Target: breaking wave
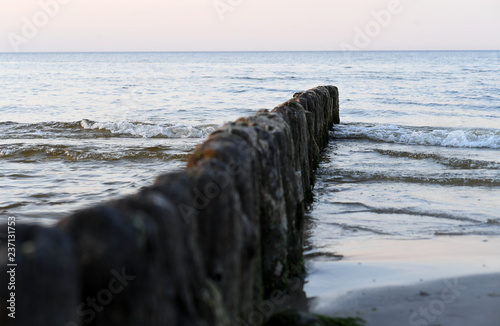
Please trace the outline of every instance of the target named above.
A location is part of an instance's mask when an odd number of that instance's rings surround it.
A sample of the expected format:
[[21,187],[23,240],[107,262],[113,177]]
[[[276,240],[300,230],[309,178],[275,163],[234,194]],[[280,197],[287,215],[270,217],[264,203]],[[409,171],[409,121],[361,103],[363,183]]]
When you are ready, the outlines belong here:
[[29,123],[0,122],[0,139],[36,139],[59,138],[88,138],[111,137],[120,137],[125,136],[149,138],[204,138],[217,129],[218,125],[211,124],[197,125],[181,124],[158,124],[142,122],[116,121],[99,122],[84,119],[80,121],[70,122],[51,122]]
[[166,125],[151,124],[145,123],[120,121],[122,122],[95,122],[85,119],[80,122],[81,127],[85,129],[100,130],[106,130],[114,134],[125,134],[147,138],[157,137],[166,138],[205,138],[218,127],[215,125],[199,125],[195,126],[186,124]]
[[331,137],[343,139],[367,139],[377,141],[392,143],[421,145],[432,146],[470,148],[489,148],[496,149],[500,148],[500,130],[496,129],[480,129],[476,128],[472,129],[438,128],[428,127],[419,127],[388,125],[350,124],[341,124],[335,126],[331,133]]

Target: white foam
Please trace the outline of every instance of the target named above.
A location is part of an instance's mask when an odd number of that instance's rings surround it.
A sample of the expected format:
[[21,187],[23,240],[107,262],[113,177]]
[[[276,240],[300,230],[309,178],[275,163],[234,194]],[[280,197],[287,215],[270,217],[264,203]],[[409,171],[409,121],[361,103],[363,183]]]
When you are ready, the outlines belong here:
[[194,126],[185,124],[167,125],[162,125],[139,123],[134,123],[125,121],[113,122],[93,122],[85,119],[80,122],[82,128],[87,129],[107,130],[114,134],[126,134],[148,138],[156,137],[177,138],[205,138],[211,133],[216,130],[217,126],[213,125],[204,125]]
[[13,154],[14,152],[14,150],[10,149],[3,149],[1,150],[0,151],[0,157],[3,156],[8,156]]
[[334,127],[333,136],[337,138],[364,138],[378,141],[394,143],[424,145],[450,147],[477,148],[491,148],[496,149],[500,148],[500,130],[496,129],[461,129],[401,126],[391,125],[371,125],[354,124],[350,125],[338,125]]

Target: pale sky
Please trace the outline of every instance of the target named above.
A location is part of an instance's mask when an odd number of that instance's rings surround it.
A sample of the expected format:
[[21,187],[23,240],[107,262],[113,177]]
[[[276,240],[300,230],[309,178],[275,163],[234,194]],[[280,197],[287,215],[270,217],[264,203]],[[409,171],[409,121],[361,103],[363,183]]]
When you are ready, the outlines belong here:
[[386,50],[500,50],[500,0],[152,0],[0,0],[0,52],[91,51],[249,51]]

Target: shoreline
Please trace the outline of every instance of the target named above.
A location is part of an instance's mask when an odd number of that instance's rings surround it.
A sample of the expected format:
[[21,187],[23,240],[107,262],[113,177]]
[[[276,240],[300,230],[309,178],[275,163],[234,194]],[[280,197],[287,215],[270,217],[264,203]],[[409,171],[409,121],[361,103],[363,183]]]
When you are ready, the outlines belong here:
[[309,307],[311,312],[334,317],[361,317],[367,321],[367,326],[435,325],[445,326],[496,325],[500,324],[500,261],[500,238],[493,236],[457,236],[420,240],[341,240],[341,252],[345,256],[341,261],[309,260],[308,267],[310,274],[304,289],[309,300]]
[[331,301],[323,302],[323,307],[312,309],[312,312],[334,317],[361,317],[367,322],[367,326],[399,326],[403,325],[420,326],[430,325],[451,326],[484,326],[499,325],[500,319],[500,273],[494,274],[474,275],[452,278],[448,278],[425,282],[420,284],[403,286],[392,286],[352,291]]

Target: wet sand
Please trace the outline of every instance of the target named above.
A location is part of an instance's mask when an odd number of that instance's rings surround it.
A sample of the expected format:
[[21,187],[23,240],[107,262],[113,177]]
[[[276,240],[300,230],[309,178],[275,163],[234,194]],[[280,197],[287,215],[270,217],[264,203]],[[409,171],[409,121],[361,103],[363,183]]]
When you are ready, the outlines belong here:
[[429,240],[384,240],[342,241],[336,253],[344,255],[342,260],[336,261],[316,259],[308,262],[310,274],[305,289],[308,297],[315,297],[310,302],[310,308],[312,312],[333,316],[357,316],[366,320],[368,326],[436,325],[447,326],[485,326],[500,325],[500,237],[439,237]]

